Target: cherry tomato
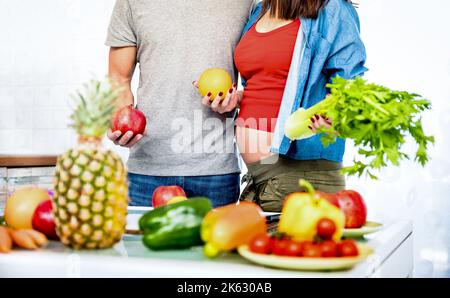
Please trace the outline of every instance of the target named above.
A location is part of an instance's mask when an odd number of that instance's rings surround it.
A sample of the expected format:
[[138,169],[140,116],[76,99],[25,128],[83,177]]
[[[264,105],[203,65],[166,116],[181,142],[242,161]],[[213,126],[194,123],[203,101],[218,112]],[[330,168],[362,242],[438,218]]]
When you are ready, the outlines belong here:
[[289,242],[286,248],[285,255],[288,256],[301,256],[302,254],[302,243],[301,243],[297,241],[289,241]]
[[331,239],[333,235],[336,231],[336,227],[335,223],[331,220],[327,218],[324,218],[320,219],[317,225],[317,235],[324,239]]
[[321,243],[322,253],[322,257],[336,257],[337,255],[337,246],[336,242],[329,240]]
[[273,246],[272,251],[273,254],[282,256],[286,254],[286,252],[288,245],[290,241],[285,239],[276,239]]
[[359,253],[358,250],[356,243],[352,240],[345,240],[340,243],[339,243],[337,248],[338,250],[338,255],[342,257],[358,256]]
[[278,239],[274,236],[270,236],[270,253],[273,253],[273,249],[275,245],[275,243],[277,240]]
[[271,244],[272,246],[272,241],[270,237],[269,236],[265,234],[261,234],[254,237],[250,243],[249,247],[251,251],[255,253],[266,254],[270,254],[272,249]]
[[304,242],[306,243],[303,243],[302,253],[303,257],[312,258],[318,258],[322,256],[322,248],[320,244],[317,244],[309,242]]

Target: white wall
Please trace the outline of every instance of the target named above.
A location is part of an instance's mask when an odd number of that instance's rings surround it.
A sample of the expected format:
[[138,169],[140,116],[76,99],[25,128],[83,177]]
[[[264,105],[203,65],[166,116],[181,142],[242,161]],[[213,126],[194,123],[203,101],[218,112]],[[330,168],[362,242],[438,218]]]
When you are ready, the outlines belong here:
[[[433,111],[424,116],[425,129],[436,136],[436,146],[430,150],[433,159],[425,169],[407,161],[401,168],[389,168],[380,174],[381,180],[377,182],[361,179],[351,178],[348,186],[361,191],[368,201],[370,218],[388,220],[399,218],[413,219],[415,227],[416,276],[450,276],[449,260],[450,248],[450,158],[448,152],[450,145],[450,134],[446,126],[450,123],[450,37],[448,31],[450,27],[450,2],[446,0],[360,0],[360,13],[363,37],[367,47],[369,72],[366,79],[394,88],[417,92],[430,99],[433,104]],[[0,0],[0,153],[59,153],[74,143],[76,137],[67,129],[69,108],[69,93],[93,75],[100,77],[106,73],[107,49],[103,45],[108,20],[114,0]],[[345,157],[348,162],[354,155],[354,150],[349,148]],[[126,150],[119,150],[122,156],[126,156]]]
[[[427,1],[415,0],[361,0],[360,11],[362,34],[367,47],[369,72],[366,79],[394,88],[416,92],[432,101],[433,110],[424,116],[425,131],[436,136],[436,144],[430,151],[433,160],[424,168],[409,162],[403,163],[401,168],[390,168],[382,172],[379,183],[362,179],[351,179],[348,186],[362,191],[369,203],[369,213],[372,218],[412,218],[414,222],[414,230],[416,265],[415,272],[416,276],[450,276],[450,220],[448,216],[450,211],[450,133],[447,126],[450,122],[450,36],[448,31],[450,27],[450,2],[446,0],[431,0]],[[348,149],[346,156],[347,161],[351,160],[354,150]],[[408,144],[408,151],[414,150],[415,146]]]
[[75,135],[68,129],[70,109],[69,104],[70,99],[69,94],[93,76],[101,78],[107,73],[107,48],[103,45],[108,21],[114,0],[42,0],[38,1],[28,0],[0,0],[0,149],[0,154],[17,153],[49,154],[60,153],[75,142]]

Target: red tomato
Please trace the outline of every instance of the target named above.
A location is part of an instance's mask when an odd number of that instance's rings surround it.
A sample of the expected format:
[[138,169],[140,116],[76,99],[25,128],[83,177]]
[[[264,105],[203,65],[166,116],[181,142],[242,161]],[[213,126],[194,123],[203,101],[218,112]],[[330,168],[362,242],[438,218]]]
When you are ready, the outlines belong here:
[[356,243],[352,240],[345,240],[340,243],[339,243],[337,248],[338,250],[338,255],[342,257],[345,257],[358,256],[359,253],[358,250]]
[[282,256],[286,254],[286,252],[288,245],[290,241],[285,239],[276,239],[274,242],[273,246],[272,251],[273,254]]
[[336,257],[337,255],[337,246],[336,242],[332,241],[328,240],[330,241],[325,241],[321,243],[322,253],[322,257]]
[[336,230],[336,226],[334,222],[331,220],[327,218],[324,218],[320,219],[317,225],[317,235],[324,239],[331,239]]
[[286,248],[285,255],[288,256],[301,256],[302,254],[302,245],[300,242],[294,241],[289,241],[289,242]]
[[270,236],[270,247],[272,251],[273,249],[273,248],[275,244],[275,243],[277,240],[277,238],[273,236]]
[[268,235],[264,234],[260,234],[262,235],[258,235],[252,239],[249,246],[250,250],[251,251],[255,253],[266,254],[270,254],[272,249],[272,241],[271,239]]
[[303,245],[302,253],[303,257],[312,258],[318,258],[322,256],[322,248],[320,244],[317,244],[309,242],[304,242]]

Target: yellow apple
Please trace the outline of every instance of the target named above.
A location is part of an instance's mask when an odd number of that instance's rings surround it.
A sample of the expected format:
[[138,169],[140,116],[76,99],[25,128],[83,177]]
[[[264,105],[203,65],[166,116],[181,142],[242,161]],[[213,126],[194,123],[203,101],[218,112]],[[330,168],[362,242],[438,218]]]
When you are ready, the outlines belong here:
[[11,195],[7,200],[5,208],[5,220],[8,225],[13,228],[18,229],[32,229],[32,219],[35,211],[38,205],[42,202],[51,199],[47,191],[43,189],[31,187],[27,187],[18,190]]
[[167,202],[167,205],[173,204],[187,200],[187,198],[182,196],[176,196],[172,198]]

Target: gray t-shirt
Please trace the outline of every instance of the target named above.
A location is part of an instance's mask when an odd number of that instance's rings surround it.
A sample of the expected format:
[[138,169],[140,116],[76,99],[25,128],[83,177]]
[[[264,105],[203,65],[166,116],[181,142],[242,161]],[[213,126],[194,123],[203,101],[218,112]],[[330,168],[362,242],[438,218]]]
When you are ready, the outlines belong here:
[[236,78],[233,61],[233,53],[249,14],[252,0],[117,0],[111,19],[106,42],[107,46],[116,47],[137,46],[137,58],[140,68],[140,79],[137,94],[137,106],[146,114],[148,135],[131,149],[128,167],[131,173],[156,176],[190,176],[219,175],[240,172],[234,138],[234,113],[221,115],[202,105],[199,93],[192,85],[192,81],[198,78],[204,70],[214,67],[224,68]]

